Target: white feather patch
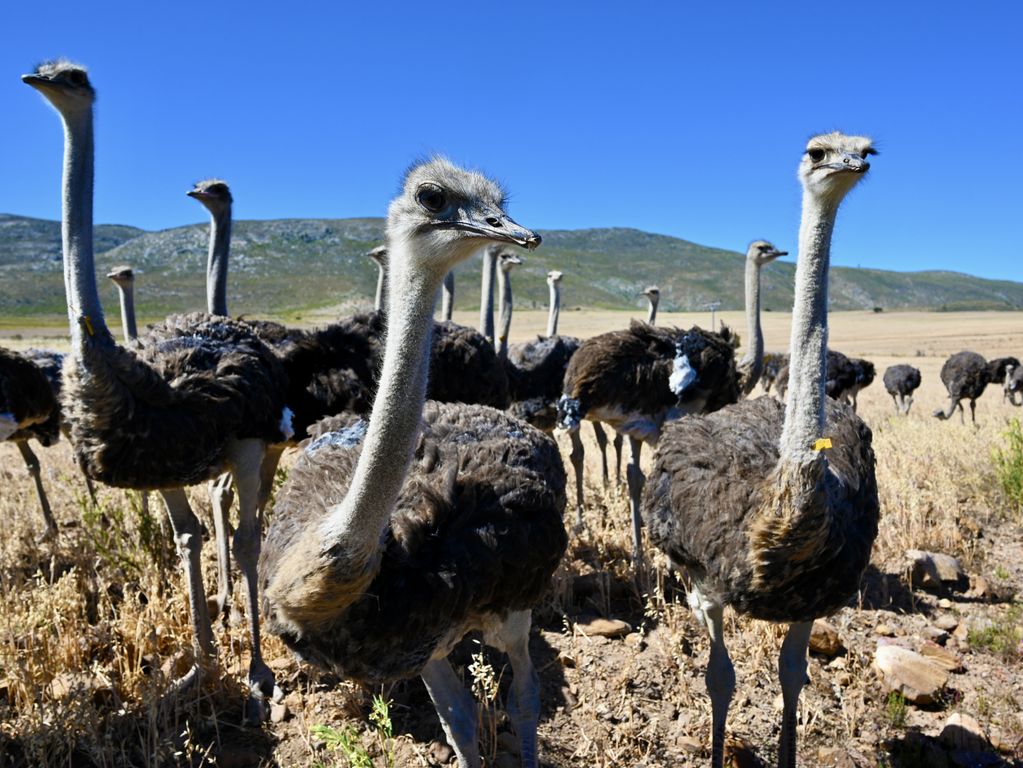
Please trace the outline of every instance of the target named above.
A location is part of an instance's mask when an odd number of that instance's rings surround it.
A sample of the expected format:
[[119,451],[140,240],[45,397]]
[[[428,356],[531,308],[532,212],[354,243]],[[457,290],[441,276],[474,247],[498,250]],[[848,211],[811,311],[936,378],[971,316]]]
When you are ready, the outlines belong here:
[[669,386],[672,392],[677,396],[681,396],[686,389],[697,379],[697,375],[690,363],[687,355],[683,354],[674,359],[672,372],[669,378]]
[[285,406],[283,410],[279,424],[279,429],[285,440],[290,440],[294,435],[294,430],[292,420],[294,415],[292,410],[289,407]]

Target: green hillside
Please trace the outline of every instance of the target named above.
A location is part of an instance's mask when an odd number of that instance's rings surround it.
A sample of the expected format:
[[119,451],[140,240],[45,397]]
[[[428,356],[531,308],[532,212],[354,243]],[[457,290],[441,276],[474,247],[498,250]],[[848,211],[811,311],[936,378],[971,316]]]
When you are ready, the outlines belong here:
[[[728,310],[742,307],[743,254],[702,246],[681,239],[624,228],[543,231],[544,243],[538,251],[524,255],[526,263],[515,272],[516,303],[524,307],[546,305],[545,272],[555,268],[564,272],[563,293],[567,305],[623,309],[643,303],[636,295],[648,284],[659,284],[665,310],[694,310],[716,298]],[[284,314],[311,308],[365,301],[373,294],[377,270],[362,254],[382,239],[383,219],[361,219],[316,219],[234,222],[230,284],[231,310],[239,314]],[[104,225],[96,227],[97,264],[101,274],[116,264],[130,264],[137,269],[137,305],[141,316],[152,317],[175,311],[202,308],[208,228],[204,223],[150,233],[128,226]],[[881,308],[946,310],[1023,309],[1023,283],[988,280],[946,271],[906,273],[866,269],[834,268],[831,274],[831,308],[838,310]],[[64,313],[59,223],[0,214],[0,316],[59,316]],[[766,310],[787,311],[792,303],[793,263],[774,263],[763,272],[763,302]],[[478,306],[479,260],[460,267],[455,300],[463,310]],[[100,287],[104,299],[115,300],[113,285]]]

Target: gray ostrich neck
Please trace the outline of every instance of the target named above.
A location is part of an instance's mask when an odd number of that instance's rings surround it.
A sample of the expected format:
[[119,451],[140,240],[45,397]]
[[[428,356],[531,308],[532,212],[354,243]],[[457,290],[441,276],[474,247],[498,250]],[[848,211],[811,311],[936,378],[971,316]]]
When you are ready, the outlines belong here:
[[552,337],[556,335],[558,327],[560,311],[560,288],[557,282],[549,282],[549,315],[547,327],[547,336]]
[[802,463],[814,456],[813,444],[823,433],[825,414],[825,385],[827,362],[828,322],[827,318],[830,245],[838,203],[829,203],[804,191],[802,218],[799,237],[799,254],[795,282],[795,299],[793,312],[787,401],[780,448],[782,458]]
[[443,321],[450,321],[452,318],[454,299],[455,283],[455,278],[453,269],[446,274],[443,282],[442,291],[442,309],[441,316]]
[[497,351],[499,356],[502,360],[507,357],[509,336],[513,310],[510,271],[505,269],[500,269],[498,273],[498,288],[500,295],[500,314],[497,344]]
[[83,345],[83,332],[110,340],[99,296],[95,273],[93,246],[93,210],[94,147],[92,110],[91,106],[63,118],[65,135],[62,200],[62,241],[64,261],[64,273],[72,348],[80,352]]
[[126,341],[134,341],[137,337],[137,329],[134,302],[133,286],[130,284],[124,286],[118,285],[122,327],[123,334]]
[[380,312],[385,310],[386,293],[387,271],[383,264],[378,263],[378,278],[375,297],[375,311]]
[[651,325],[655,324],[659,301],[659,297],[648,297],[649,305],[647,323]]
[[227,297],[227,282],[232,222],[231,205],[215,213],[211,212],[211,222],[207,274],[207,309],[210,314],[228,316]]
[[748,337],[750,345],[743,357],[740,364],[749,370],[749,379],[755,384],[760,378],[762,372],[764,348],[763,338],[760,320],[760,266],[755,259],[747,259],[745,271],[745,303]]
[[322,533],[327,539],[321,543],[322,552],[338,546],[351,553],[378,551],[381,539],[406,477],[418,439],[427,386],[433,324],[434,301],[441,278],[408,269],[409,254],[402,252],[408,245],[393,243],[389,264],[388,323],[383,366],[364,444],[349,490],[343,501],[330,510]]
[[494,326],[494,303],[493,296],[497,254],[493,248],[488,247],[484,250],[481,285],[480,333],[489,340],[493,341],[495,337]]

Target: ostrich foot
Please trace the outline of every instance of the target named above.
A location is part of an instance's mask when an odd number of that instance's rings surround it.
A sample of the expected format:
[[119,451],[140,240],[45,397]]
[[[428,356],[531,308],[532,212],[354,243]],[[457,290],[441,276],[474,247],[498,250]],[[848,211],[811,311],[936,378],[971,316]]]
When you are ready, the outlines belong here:
[[267,701],[278,702],[283,699],[284,693],[276,683],[272,671],[263,663],[261,662],[250,667],[248,678],[250,693],[246,703],[244,723],[251,726],[258,726],[267,720],[269,716]]

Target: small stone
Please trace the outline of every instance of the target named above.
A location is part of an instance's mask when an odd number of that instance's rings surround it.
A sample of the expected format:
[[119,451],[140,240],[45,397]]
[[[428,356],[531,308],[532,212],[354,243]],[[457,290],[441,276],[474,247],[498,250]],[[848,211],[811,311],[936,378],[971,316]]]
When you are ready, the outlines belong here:
[[818,751],[818,759],[817,764],[818,768],[865,768],[873,763],[860,753],[843,747],[821,747]]
[[964,596],[977,599],[988,600],[995,596],[994,591],[986,578],[979,575],[970,575],[969,580],[970,586]]
[[699,753],[702,749],[700,742],[688,736],[681,735],[674,738],[675,743],[678,748],[683,751],[692,754]]
[[632,632],[625,636],[625,644],[629,647],[642,651],[645,647],[646,643],[642,635],[638,632]]
[[939,588],[947,586],[964,586],[967,582],[966,573],[957,559],[949,555],[912,549],[906,551],[906,557],[908,561],[913,584],[926,588]]
[[585,635],[589,637],[596,637],[615,638],[622,637],[628,634],[632,631],[632,627],[625,621],[613,619],[596,618],[584,623],[576,623],[576,628]]
[[948,671],[953,672],[958,672],[963,671],[963,665],[961,659],[954,653],[931,641],[925,641],[920,648],[920,654],[929,659]]
[[929,626],[924,628],[921,632],[921,636],[927,641],[932,642],[938,645],[943,645],[949,640],[949,635],[946,631],[936,627]]
[[989,749],[990,744],[980,723],[974,718],[969,715],[957,712],[949,716],[943,725],[939,739],[950,749],[977,752]]
[[938,600],[938,606],[941,608],[946,610],[954,608],[954,603],[950,599],[946,598],[942,598]]
[[447,765],[454,757],[454,750],[445,741],[437,740],[433,740],[430,744],[428,749],[430,760],[436,765]]
[[272,723],[280,723],[284,721],[289,714],[289,710],[287,704],[283,703],[271,703],[270,710],[270,718]]
[[948,673],[935,663],[915,652],[895,645],[882,645],[875,650],[875,666],[881,671],[890,690],[902,693],[908,701],[920,705],[933,704],[948,681]]
[[809,643],[809,651],[829,657],[833,657],[843,651],[844,647],[836,629],[828,622],[818,619],[813,622]]
[[895,634],[894,630],[887,624],[882,623],[875,626],[873,632],[878,635],[884,637],[893,637]]
[[949,632],[954,631],[960,622],[955,616],[948,614],[944,614],[937,617],[934,622],[934,626],[942,630]]

